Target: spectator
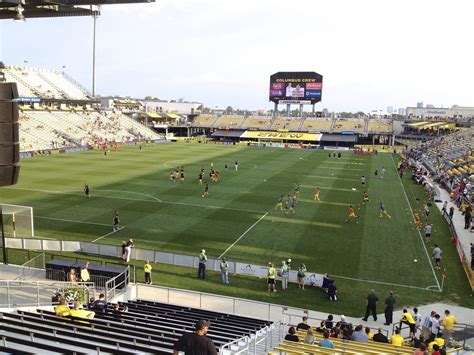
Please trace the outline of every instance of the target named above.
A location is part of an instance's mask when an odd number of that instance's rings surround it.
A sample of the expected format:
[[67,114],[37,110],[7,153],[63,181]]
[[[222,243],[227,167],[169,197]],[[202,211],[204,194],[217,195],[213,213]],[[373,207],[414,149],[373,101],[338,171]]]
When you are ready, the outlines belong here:
[[436,336],[440,331],[440,316],[441,315],[437,314],[431,319],[431,325],[430,329],[431,335],[429,339],[434,339]]
[[70,316],[75,317],[73,318],[89,319],[93,319],[95,315],[95,312],[82,309],[81,306],[82,305],[78,302],[76,302],[74,303],[74,307],[71,311],[70,309]]
[[205,275],[207,259],[206,253],[205,249],[202,249],[199,255],[199,259],[198,278],[200,278],[205,279]]
[[427,350],[427,347],[425,343],[423,342],[421,342],[417,350],[414,351],[413,355],[425,355]]
[[95,301],[92,305],[92,310],[96,312],[97,313],[103,313],[107,312],[108,305],[105,299],[105,296],[102,292],[99,296],[99,299]]
[[217,355],[216,348],[212,340],[205,336],[206,335],[210,326],[210,323],[203,320],[199,320],[195,325],[195,331],[192,333],[184,333],[178,340],[174,345],[173,350],[173,355],[179,355],[179,351],[184,351],[185,355],[193,355],[197,354],[208,355]]
[[76,270],[75,268],[71,268],[69,274],[69,282],[73,283],[77,283],[77,277]]
[[412,336],[411,339],[411,346],[414,348],[419,348],[420,344],[424,342],[423,334],[422,336],[421,334],[419,338],[415,337],[417,336]]
[[317,332],[322,334],[327,331],[326,324],[324,320],[322,322],[321,320],[320,327],[319,325],[316,329],[316,333]]
[[443,328],[443,338],[444,340],[448,340],[451,336],[453,331],[454,326],[457,322],[457,321],[454,315],[451,315],[449,310],[445,310],[445,317],[442,322]]
[[385,300],[384,309],[385,317],[385,321],[384,325],[390,325],[393,321],[393,315],[394,305],[396,302],[393,291],[389,291],[389,295]]
[[333,315],[331,314],[329,315],[328,315],[327,319],[325,323],[326,323],[326,327],[329,329],[333,328]]
[[294,327],[290,327],[288,333],[285,337],[284,340],[296,342],[299,342],[299,338],[296,334],[296,331]]
[[373,336],[373,341],[383,343],[389,343],[388,338],[383,334],[383,330],[382,328],[378,328],[378,333]]
[[121,249],[122,253],[122,259],[124,259],[125,261],[126,257],[125,255],[126,251],[127,243],[124,241],[122,241]]
[[304,339],[304,343],[310,345],[311,345],[315,344],[316,340],[316,337],[313,332],[311,328],[310,327],[307,331],[307,333]]
[[271,263],[270,261],[269,266],[267,273],[267,277],[268,291],[271,292],[269,291],[277,292],[275,286],[275,282],[276,270],[273,263]]
[[444,347],[445,343],[444,339],[443,338],[441,333],[438,333],[434,339],[429,343],[429,349],[432,350],[435,344],[439,346],[441,350]]
[[400,334],[400,330],[397,328],[396,327],[395,334],[391,337],[390,341],[393,345],[398,346],[403,346],[404,344],[404,339]]
[[403,308],[403,313],[399,323],[399,328],[401,329],[402,324],[405,324],[409,326],[410,332],[410,336],[415,336],[416,331],[415,324],[415,320],[414,320],[412,315],[410,314],[406,308],[404,310]]
[[152,267],[149,261],[146,261],[146,262],[143,268],[144,270],[145,283],[151,285],[152,283],[151,273],[152,271]]
[[323,335],[323,341],[322,339],[319,343],[319,346],[325,348],[333,348],[335,347],[332,341],[329,340],[329,332],[325,331]]
[[352,335],[352,340],[355,341],[364,343],[368,343],[368,338],[367,334],[363,331],[363,327],[362,325],[358,325],[355,329],[354,333]]
[[304,263],[301,263],[300,267],[298,268],[297,277],[298,285],[300,289],[304,290],[305,283],[305,279],[306,267]]
[[123,310],[120,309],[120,306],[117,302],[115,305],[114,303],[114,308],[112,312],[113,317],[117,320],[122,318],[124,313],[127,313],[128,311],[128,307],[129,306],[125,305]]
[[303,316],[302,318],[302,322],[297,325],[296,329],[299,330],[307,330],[312,328],[307,324],[308,318],[307,316]]
[[367,297],[367,303],[365,317],[361,320],[366,321],[367,321],[369,316],[370,311],[371,312],[375,322],[376,320],[377,322],[377,317],[376,306],[378,299],[378,297],[377,297],[374,289],[373,288]]
[[286,261],[287,260],[283,260],[282,263],[280,275],[281,277],[282,286],[282,290],[286,291],[288,287],[289,271],[289,266]]
[[374,336],[372,332],[371,334],[371,330],[370,327],[365,327],[365,333],[367,334],[368,340],[373,340],[373,336]]
[[414,312],[413,316],[415,323],[415,330],[420,330],[421,328],[422,317],[418,310],[419,309],[415,307],[413,310]]
[[436,312],[435,311],[431,311],[430,315],[426,316],[422,324],[422,334],[424,338],[425,339],[429,339],[431,335],[431,326],[432,320],[436,314]]
[[454,213],[454,208],[452,205],[449,210],[449,216],[451,220],[452,220]]
[[435,344],[434,343],[431,355],[441,355],[440,349],[439,345]]
[[56,315],[63,317],[66,317],[70,315],[70,309],[67,303],[65,298],[60,298],[59,303],[54,309]]
[[132,239],[128,239],[130,240],[126,243],[125,250],[124,259],[127,263],[130,262],[131,255],[132,249],[133,246],[134,248],[134,244]]

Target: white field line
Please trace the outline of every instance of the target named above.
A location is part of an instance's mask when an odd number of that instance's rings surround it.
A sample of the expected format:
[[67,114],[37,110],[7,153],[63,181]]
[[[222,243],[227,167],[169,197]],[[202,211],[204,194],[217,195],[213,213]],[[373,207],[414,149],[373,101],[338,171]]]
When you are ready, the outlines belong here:
[[253,224],[243,233],[221,254],[218,258],[219,259],[220,259],[238,242],[252,229],[262,220],[267,216],[270,211],[268,211],[263,215]]
[[[122,197],[117,196],[95,195],[96,198],[102,198],[122,200],[141,201],[141,202],[158,203],[177,205],[189,206],[206,208],[227,210],[243,212],[254,213],[265,213],[264,211],[260,211],[247,209],[242,209],[229,207],[209,205],[199,204],[195,204],[182,202],[164,201],[149,195],[141,194],[155,199],[153,200]],[[49,190],[33,189],[13,187],[6,187],[4,188],[12,189],[45,193],[48,194],[70,195],[81,196],[85,195],[81,193],[76,193],[64,191],[53,191]],[[128,193],[135,193],[135,192],[115,190],[96,190],[99,191],[112,191]],[[91,196],[94,198],[94,195]]]
[[123,192],[127,193],[140,195],[143,196],[148,197],[158,202],[163,202],[160,199],[151,195],[146,194],[138,192],[125,191],[117,190],[112,190],[100,189],[96,191],[100,191],[117,192]]
[[92,243],[96,242],[106,237],[115,233],[124,229],[125,229],[125,227],[121,227],[121,228],[108,233],[103,235],[92,241]]
[[[420,239],[420,241],[423,246],[425,253],[430,265],[434,278],[435,278],[439,293],[440,291],[441,293],[441,287],[440,285],[430,257],[419,228],[416,228]],[[396,174],[401,186],[406,200],[410,210],[413,221],[416,223],[414,216],[413,210],[410,203],[401,179],[400,178],[398,174]],[[396,165],[395,163],[392,155],[390,155],[393,165],[396,171]]]
[[107,224],[92,222],[82,221],[67,219],[57,218],[42,216],[35,215],[34,218],[38,218],[45,219],[61,221],[75,223],[86,224],[95,225],[106,226],[110,227],[111,225],[112,224]]
[[[397,284],[385,282],[369,280],[356,278],[347,277],[343,276],[339,276],[331,274],[334,278],[338,278],[356,281],[371,283],[387,285],[392,286],[408,288],[414,289],[427,290],[431,290],[432,287],[436,287],[437,288],[438,286],[429,286],[425,288],[416,286],[405,285],[401,284]],[[439,292],[439,289],[435,290]]]

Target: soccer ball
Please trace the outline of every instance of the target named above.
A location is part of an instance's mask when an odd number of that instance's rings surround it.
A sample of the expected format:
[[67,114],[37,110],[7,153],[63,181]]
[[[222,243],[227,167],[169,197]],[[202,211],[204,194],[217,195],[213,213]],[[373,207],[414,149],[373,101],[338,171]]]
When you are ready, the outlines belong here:
[[416,259],[412,260],[416,263],[419,261]]
[[264,179],[264,183],[265,182],[268,180]]

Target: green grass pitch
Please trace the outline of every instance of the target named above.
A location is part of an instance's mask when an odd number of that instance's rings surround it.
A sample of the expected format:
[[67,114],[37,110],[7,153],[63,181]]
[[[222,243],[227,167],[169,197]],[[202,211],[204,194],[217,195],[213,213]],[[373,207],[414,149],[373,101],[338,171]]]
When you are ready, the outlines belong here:
[[[342,151],[342,159],[329,158],[327,151],[254,148],[204,144],[162,144],[144,147],[143,151],[127,147],[124,151],[112,152],[107,156],[97,151],[34,158],[22,161],[22,169],[18,185],[0,190],[0,202],[33,206],[35,217],[35,234],[40,237],[89,241],[118,245],[123,241],[133,237],[137,247],[195,255],[204,247],[209,257],[217,257],[227,250],[226,255],[229,259],[263,265],[272,260],[278,265],[282,259],[293,258],[293,268],[303,261],[310,271],[334,275],[341,294],[352,300],[364,299],[367,291],[373,287],[383,292],[394,289],[409,302],[423,302],[443,300],[472,306],[472,299],[454,249],[450,244],[447,226],[433,205],[430,220],[434,224],[433,241],[442,247],[445,265],[449,275],[443,292],[437,292],[441,277],[440,272],[432,269],[430,260],[432,245],[425,246],[414,223],[410,207],[420,211],[425,198],[420,187],[413,184],[407,175],[400,181],[395,166],[399,157],[389,154],[365,157]],[[286,214],[274,209],[278,196],[291,194],[296,183],[300,184],[300,196],[295,214]],[[222,173],[219,183],[209,183],[209,197],[201,197],[204,188],[197,181],[199,170],[204,167],[206,181],[211,163]],[[168,177],[172,168],[184,165],[186,180],[172,183]],[[124,229],[112,234],[112,212],[118,209]],[[361,221],[346,223],[350,203]],[[378,203],[382,201],[392,218],[379,218]],[[84,183],[90,184],[92,197],[88,200],[81,191]],[[321,202],[313,201],[313,190],[318,185],[321,189]],[[352,313],[348,307],[335,305],[324,308]],[[388,170],[383,180],[373,174],[375,170],[381,171],[383,166]],[[370,203],[362,204],[362,190],[368,190]],[[360,182],[361,175],[366,175],[367,183],[365,189]],[[239,171],[233,170],[236,159],[239,163]],[[285,303],[284,299],[275,299],[266,301]],[[249,291],[249,298],[262,299]],[[210,287],[201,290],[221,292]],[[247,295],[225,291],[243,297]],[[308,302],[304,296],[300,303]]]

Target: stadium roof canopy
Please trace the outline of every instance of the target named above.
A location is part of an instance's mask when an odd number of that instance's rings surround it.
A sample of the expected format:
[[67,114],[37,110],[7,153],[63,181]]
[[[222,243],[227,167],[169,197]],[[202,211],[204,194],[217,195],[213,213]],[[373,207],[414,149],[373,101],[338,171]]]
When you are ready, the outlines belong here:
[[25,18],[54,17],[79,16],[96,16],[100,15],[100,6],[103,5],[129,4],[138,3],[148,3],[156,1],[154,0],[68,0],[0,0],[0,19],[13,19],[18,12],[18,8],[23,9],[22,13]]

